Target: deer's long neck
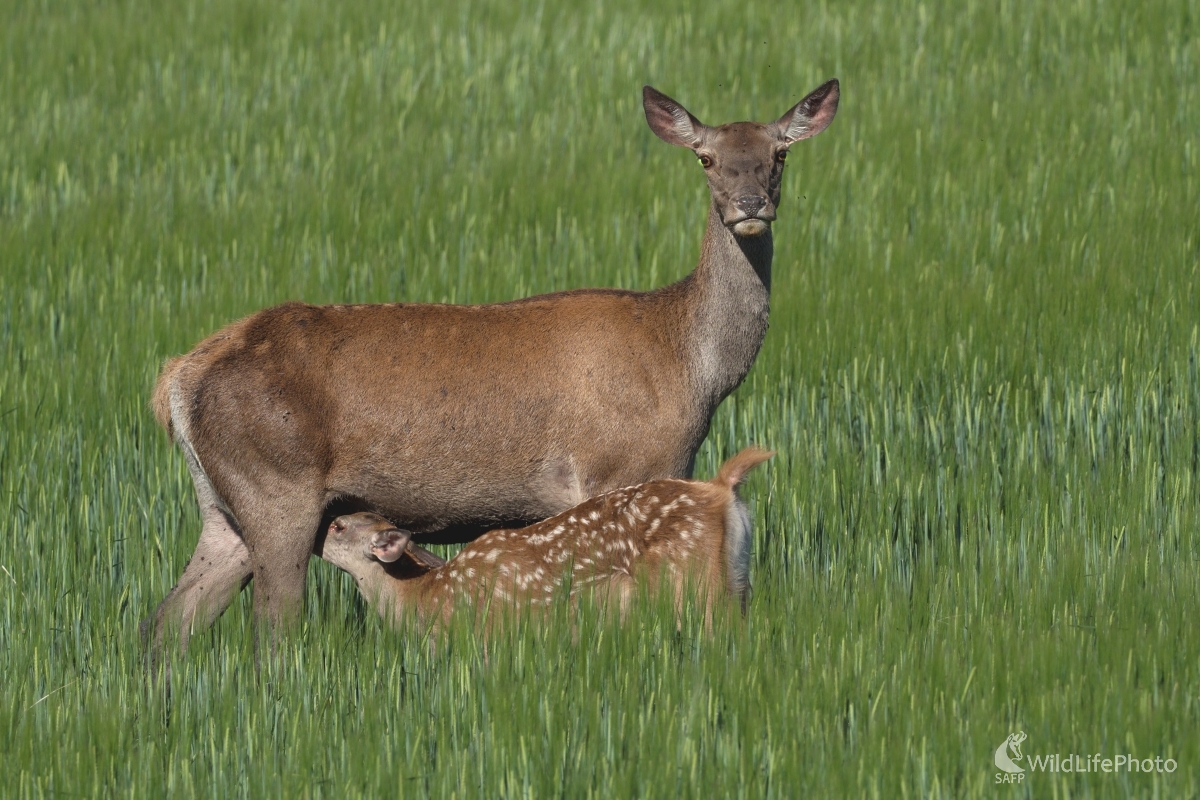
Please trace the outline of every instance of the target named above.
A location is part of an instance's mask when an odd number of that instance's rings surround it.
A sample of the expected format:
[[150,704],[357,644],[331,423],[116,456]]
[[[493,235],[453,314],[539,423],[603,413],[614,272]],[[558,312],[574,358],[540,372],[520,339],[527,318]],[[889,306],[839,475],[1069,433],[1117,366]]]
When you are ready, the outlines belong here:
[[768,325],[769,299],[773,245],[771,231],[752,238],[736,237],[722,222],[714,205],[710,207],[698,268],[682,282],[689,309],[690,330],[687,339],[694,379],[713,407],[739,385],[750,369],[764,339]]

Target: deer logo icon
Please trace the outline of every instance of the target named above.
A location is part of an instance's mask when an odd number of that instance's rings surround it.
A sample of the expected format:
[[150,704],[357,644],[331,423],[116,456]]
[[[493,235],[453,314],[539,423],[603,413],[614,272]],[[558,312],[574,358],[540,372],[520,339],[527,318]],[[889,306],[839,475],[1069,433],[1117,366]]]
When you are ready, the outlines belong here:
[[[1009,735],[995,751],[994,760],[996,767],[1004,772],[1012,774],[1024,772],[1024,768],[1015,763],[1023,758],[1020,748],[1027,736],[1021,731]],[[1010,750],[1013,755],[1010,757]]]

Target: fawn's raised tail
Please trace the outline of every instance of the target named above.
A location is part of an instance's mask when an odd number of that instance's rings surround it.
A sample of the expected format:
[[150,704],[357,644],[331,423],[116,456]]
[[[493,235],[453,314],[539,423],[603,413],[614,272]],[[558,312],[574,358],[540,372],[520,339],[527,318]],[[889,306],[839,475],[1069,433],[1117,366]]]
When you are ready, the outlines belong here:
[[742,612],[745,613],[750,590],[749,577],[749,566],[752,537],[751,522],[747,506],[737,497],[735,489],[752,469],[772,457],[774,452],[752,446],[744,449],[723,463],[712,483],[726,489],[732,493],[725,510],[725,534],[724,543],[727,589],[740,600]]
[[723,463],[712,482],[731,490],[742,483],[748,473],[755,467],[771,458],[776,453],[752,446],[744,449]]

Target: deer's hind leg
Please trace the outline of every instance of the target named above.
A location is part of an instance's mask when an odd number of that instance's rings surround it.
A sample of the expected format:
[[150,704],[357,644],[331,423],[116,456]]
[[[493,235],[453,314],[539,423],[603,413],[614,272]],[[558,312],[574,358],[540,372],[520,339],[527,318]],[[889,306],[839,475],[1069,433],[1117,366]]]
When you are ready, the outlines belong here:
[[297,622],[303,612],[308,564],[317,538],[325,503],[324,493],[315,489],[306,489],[301,483],[288,493],[256,495],[234,506],[249,555],[254,583],[254,614],[256,622],[267,629],[273,641],[281,630]]
[[177,633],[181,652],[185,652],[191,635],[203,631],[212,625],[251,578],[251,563],[249,550],[233,524],[207,477],[193,458],[189,458],[203,525],[196,549],[176,584],[159,604],[152,618],[142,621],[141,630],[151,648],[151,664],[160,654],[167,631]]

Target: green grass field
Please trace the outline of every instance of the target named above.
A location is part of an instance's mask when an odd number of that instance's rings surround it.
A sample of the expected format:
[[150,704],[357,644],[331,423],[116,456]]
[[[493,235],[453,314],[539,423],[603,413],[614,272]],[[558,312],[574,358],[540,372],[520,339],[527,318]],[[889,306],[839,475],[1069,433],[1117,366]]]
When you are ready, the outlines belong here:
[[[0,34],[0,796],[17,797],[1051,797],[1200,797],[1200,5],[1194,0],[1115,2],[813,3],[596,4],[428,2],[2,3]],[[772,326],[753,373],[719,411],[696,468],[701,476],[749,442],[780,451],[745,487],[756,521],[755,594],[747,622],[704,636],[692,617],[677,632],[669,609],[648,602],[620,629],[586,615],[514,627],[484,650],[461,629],[439,653],[385,630],[331,565],[313,561],[304,629],[256,670],[249,592],[172,668],[169,694],[143,675],[136,627],[174,582],[198,538],[198,516],[185,466],[147,410],[158,365],[225,323],[277,301],[493,301],[582,285],[651,288],[682,277],[696,262],[708,195],[694,156],[657,141],[641,116],[640,87],[648,81],[709,122],[775,118],[823,80],[838,76],[844,96],[831,129],[792,151],[777,227]],[[1174,773],[1037,773],[998,787],[992,752],[1016,730],[1026,732],[1025,753],[1175,758]]]

